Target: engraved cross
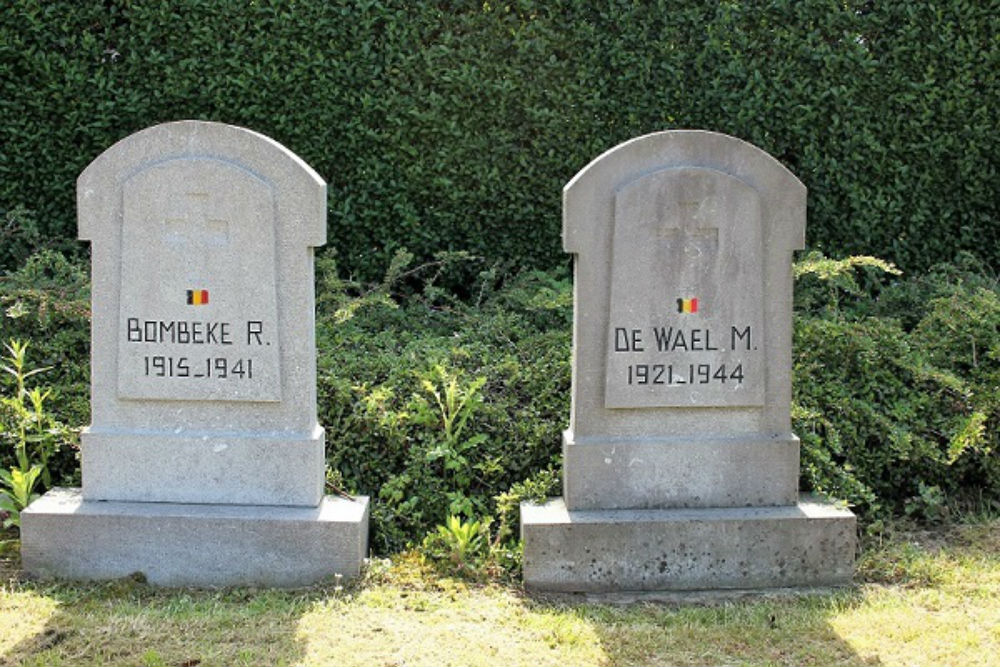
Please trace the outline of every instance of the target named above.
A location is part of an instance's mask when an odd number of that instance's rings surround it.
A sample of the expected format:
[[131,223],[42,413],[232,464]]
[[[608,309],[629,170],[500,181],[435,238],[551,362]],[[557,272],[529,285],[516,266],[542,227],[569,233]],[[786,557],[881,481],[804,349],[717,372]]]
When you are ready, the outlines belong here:
[[710,252],[715,253],[718,248],[718,227],[706,223],[706,218],[711,218],[711,203],[709,199],[702,198],[691,200],[678,200],[664,212],[661,225],[658,230],[658,237],[666,241],[671,245],[679,244],[685,255],[697,257]]
[[165,232],[164,239],[169,245],[186,251],[201,248],[219,247],[227,245],[229,240],[228,221],[212,214],[210,207],[210,196],[208,192],[187,192],[172,208],[171,214],[164,219]]
[[214,210],[209,192],[201,191],[188,191],[172,200],[169,212],[162,222],[164,226],[162,236],[165,249],[169,249],[174,264],[185,276],[190,288],[201,289],[213,263],[213,254],[229,244],[229,223]]

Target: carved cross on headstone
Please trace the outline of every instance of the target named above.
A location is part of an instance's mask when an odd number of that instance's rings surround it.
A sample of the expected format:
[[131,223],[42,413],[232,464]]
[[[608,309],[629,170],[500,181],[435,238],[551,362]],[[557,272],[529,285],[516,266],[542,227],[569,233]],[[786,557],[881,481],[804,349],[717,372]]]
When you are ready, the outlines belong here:
[[188,280],[199,280],[210,265],[213,253],[229,245],[229,223],[214,210],[209,192],[185,192],[175,200],[168,216],[164,218],[164,230],[163,241],[186,267]]
[[710,200],[703,198],[692,200],[680,200],[663,212],[657,236],[672,246],[678,245],[687,257],[698,257],[704,254],[717,252],[718,246],[718,227],[705,225],[706,218],[711,217],[706,209],[710,208]]
[[195,247],[222,247],[229,243],[228,221],[211,212],[210,195],[206,192],[187,192],[177,206],[172,215],[164,219],[166,229],[165,240],[171,245],[189,250]]

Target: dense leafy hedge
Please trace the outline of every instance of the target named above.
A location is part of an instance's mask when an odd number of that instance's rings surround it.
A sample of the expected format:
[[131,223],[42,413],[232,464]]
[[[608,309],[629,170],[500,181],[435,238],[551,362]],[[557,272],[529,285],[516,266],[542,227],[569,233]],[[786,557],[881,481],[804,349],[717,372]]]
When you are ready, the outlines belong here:
[[[476,301],[470,304],[429,282],[419,291],[404,296],[395,292],[403,283],[390,275],[377,290],[360,293],[338,281],[332,260],[318,263],[327,298],[321,299],[317,338],[320,346],[319,391],[320,416],[327,430],[328,460],[351,492],[373,495],[373,549],[391,551],[418,540],[450,515],[479,518],[496,514],[496,496],[533,477],[552,481],[544,488],[556,495],[562,436],[569,410],[570,350],[572,300],[568,277],[528,271],[498,292],[494,289],[495,271],[481,271],[475,286]],[[516,514],[507,518],[507,527],[516,530]]]
[[421,258],[443,249],[465,249],[533,268],[563,262],[559,240],[561,187],[581,166],[620,141],[655,130],[690,126],[718,130],[749,140],[778,157],[810,187],[809,243],[838,255],[863,252],[885,257],[909,270],[925,268],[967,249],[994,266],[1000,256],[999,132],[1000,10],[995,1],[776,0],[764,3],[601,0],[597,2],[252,1],[10,0],[0,14],[0,266],[15,267],[29,247],[75,245],[74,177],[112,142],[153,123],[184,118],[212,119],[251,127],[280,141],[306,159],[329,181],[330,237],[344,273],[379,278],[396,249],[405,244]]

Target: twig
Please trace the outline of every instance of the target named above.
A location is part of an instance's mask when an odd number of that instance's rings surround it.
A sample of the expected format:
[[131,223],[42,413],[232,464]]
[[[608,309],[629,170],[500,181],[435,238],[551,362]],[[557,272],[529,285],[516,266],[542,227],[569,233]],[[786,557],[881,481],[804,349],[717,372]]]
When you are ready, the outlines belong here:
[[337,486],[329,482],[325,482],[325,486],[326,490],[332,492],[337,495],[343,498],[354,501],[356,499]]

